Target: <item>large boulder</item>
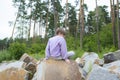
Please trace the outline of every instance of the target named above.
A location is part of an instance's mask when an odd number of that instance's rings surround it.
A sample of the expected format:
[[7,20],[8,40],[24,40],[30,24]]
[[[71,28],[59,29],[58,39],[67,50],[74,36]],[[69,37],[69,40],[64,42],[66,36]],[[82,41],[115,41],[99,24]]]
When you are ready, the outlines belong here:
[[84,69],[88,74],[91,70],[93,65],[95,64],[96,60],[99,60],[99,57],[97,53],[91,52],[85,52],[81,58],[81,61],[84,61],[83,71]]
[[109,69],[111,71],[116,72],[114,73],[119,73],[120,75],[120,60],[119,60],[106,64],[104,64],[103,67]]
[[118,50],[114,52],[114,55],[117,60],[120,60],[120,50]]
[[116,60],[117,60],[114,53],[112,52],[108,52],[110,53],[104,54],[104,63],[110,63]]
[[120,50],[116,50],[118,51],[106,53],[104,56],[104,61],[105,63],[109,63],[117,60],[120,60]]
[[25,63],[18,61],[14,62],[6,63],[4,63],[0,65],[0,80],[28,80],[28,72],[22,68],[22,65]]
[[83,59],[85,61],[90,61],[88,60],[92,61],[93,64],[96,59],[99,59],[99,57],[97,53],[93,52],[86,52],[82,55],[81,59]]
[[24,53],[20,59],[21,62],[22,60],[25,64],[21,67],[23,68],[29,72],[28,79],[29,80],[31,80],[32,79],[34,74],[36,71],[36,69],[38,62],[37,60],[30,56],[26,53]]
[[119,76],[120,75],[113,72],[108,69],[101,67],[97,65],[94,65],[91,72],[89,73],[87,79],[85,80],[120,80]]
[[46,60],[42,62],[40,62],[42,63],[38,65],[36,74],[34,76],[33,80],[81,80],[81,73],[79,72],[79,68],[77,64],[75,64],[77,63],[73,61],[72,60],[70,64],[65,62],[66,61],[60,60],[48,59],[50,60]]

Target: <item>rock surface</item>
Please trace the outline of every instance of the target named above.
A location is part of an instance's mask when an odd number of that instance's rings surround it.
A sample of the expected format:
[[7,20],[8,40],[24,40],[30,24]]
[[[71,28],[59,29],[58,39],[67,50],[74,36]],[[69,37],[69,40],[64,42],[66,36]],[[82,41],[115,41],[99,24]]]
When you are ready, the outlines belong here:
[[120,60],[120,50],[118,50],[114,52],[114,55],[117,60]]
[[22,68],[23,62],[15,61],[17,62],[5,63],[1,65],[0,66],[0,80],[27,80],[27,78],[28,72]]
[[81,58],[84,62],[83,70],[85,70],[88,74],[90,72],[96,60],[100,59],[99,58],[98,54],[93,52],[85,52]]
[[23,55],[20,59],[20,61],[22,61],[26,63],[27,64],[31,62],[37,65],[37,60],[33,58],[26,53],[24,54]]
[[36,74],[35,74],[33,79],[31,80],[81,80],[81,73],[79,71],[78,65],[73,61],[72,60],[70,64],[69,64],[64,61],[60,60],[56,60],[50,59],[48,60],[44,60],[46,61],[40,62],[42,63],[38,65]]
[[120,50],[118,50],[114,52],[110,52],[104,55],[104,61],[105,63],[109,63],[117,60],[120,60]]
[[120,75],[120,60],[116,61],[115,61],[111,63],[105,64],[104,63],[103,67],[109,69],[111,71],[116,72],[114,73],[119,73]]
[[101,67],[97,65],[94,65],[92,70],[89,74],[86,80],[120,80],[119,75],[108,70],[108,69]]
[[110,52],[104,55],[104,63],[109,63],[114,61],[117,60],[114,54],[115,53]]

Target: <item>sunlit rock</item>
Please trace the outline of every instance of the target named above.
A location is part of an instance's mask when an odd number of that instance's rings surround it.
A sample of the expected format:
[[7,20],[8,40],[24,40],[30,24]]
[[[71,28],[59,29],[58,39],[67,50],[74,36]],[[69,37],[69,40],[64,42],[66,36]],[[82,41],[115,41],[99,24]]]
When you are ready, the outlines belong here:
[[79,72],[79,68],[77,64],[75,63],[77,62],[71,61],[71,63],[69,64],[62,60],[58,60],[48,59],[50,60],[46,60],[42,62],[40,62],[42,63],[38,65],[36,74],[35,74],[33,79],[31,80],[81,80],[81,73]]
[[37,64],[37,60],[33,58],[26,53],[25,54],[24,53],[20,59],[20,61],[22,61],[28,64],[30,62],[35,63],[33,64]]
[[22,68],[23,62],[17,61],[16,62],[6,63],[1,64],[0,67],[0,80],[27,80],[28,78],[28,72]]
[[75,59],[75,61],[82,69],[83,67],[85,62],[84,61],[84,60],[78,57],[78,58]]
[[95,64],[102,66],[104,65],[104,59],[97,59],[94,61],[94,65]]
[[7,69],[12,67],[17,68],[22,68],[22,67],[24,64],[24,62],[20,61],[17,61],[13,62],[5,62],[0,64],[0,72]]

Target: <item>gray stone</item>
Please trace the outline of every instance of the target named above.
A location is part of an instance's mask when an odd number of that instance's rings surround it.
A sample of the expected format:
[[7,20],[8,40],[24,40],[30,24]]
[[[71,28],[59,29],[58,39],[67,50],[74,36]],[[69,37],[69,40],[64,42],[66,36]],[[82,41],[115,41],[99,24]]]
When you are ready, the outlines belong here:
[[86,80],[120,80],[119,75],[108,70],[108,69],[101,67],[97,65],[94,65],[92,70],[89,74]]
[[112,52],[108,52],[110,53],[104,54],[104,63],[109,63],[114,61],[117,60],[115,54]]
[[81,58],[83,62],[84,60],[84,64],[83,68],[88,74],[90,72],[92,68],[95,63],[95,61],[99,59],[99,58],[98,54],[97,54],[93,52],[85,52],[83,56]]
[[80,67],[79,66],[79,71],[81,74],[82,80],[85,80],[87,76],[87,72]]
[[94,62],[96,59],[99,59],[99,57],[97,53],[91,52],[85,52],[81,58],[82,59],[86,61],[89,61],[90,60]]
[[114,52],[114,55],[117,60],[120,60],[120,50],[118,50]]
[[106,64],[103,65],[103,67],[109,69],[111,71],[115,72],[116,73],[120,73],[120,60],[119,60],[117,61],[116,61]]
[[105,63],[109,63],[117,60],[120,60],[120,50],[118,50],[114,52],[110,52],[104,55],[104,61]]

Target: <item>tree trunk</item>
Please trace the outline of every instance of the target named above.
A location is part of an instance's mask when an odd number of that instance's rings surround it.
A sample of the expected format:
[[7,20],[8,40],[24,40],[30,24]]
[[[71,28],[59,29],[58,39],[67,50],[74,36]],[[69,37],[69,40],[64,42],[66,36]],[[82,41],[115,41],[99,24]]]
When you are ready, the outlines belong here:
[[33,31],[33,42],[35,42],[36,35],[35,30],[36,24],[36,20],[34,20],[34,24]]
[[48,4],[47,7],[48,5],[47,12],[46,22],[45,33],[45,38],[47,36],[47,32],[48,24],[48,17],[49,13],[48,15],[49,9],[49,0],[48,0]]
[[68,0],[66,0],[66,10],[65,21],[65,27],[67,30],[68,24]]
[[81,22],[80,31],[80,49],[84,48],[83,47],[83,42],[84,30],[84,0],[81,0],[80,3],[80,24]]
[[17,20],[19,16],[19,10],[18,10],[16,18],[14,24],[13,28],[12,33],[11,39],[13,39],[14,32],[16,25]]
[[28,32],[28,39],[30,39],[30,35],[31,27],[31,17],[30,19]]
[[114,4],[114,0],[110,0],[111,12],[112,19],[111,17],[112,22],[112,26],[113,38],[113,44],[116,48],[116,33],[115,20],[115,15]]
[[[54,27],[56,31],[57,28],[57,13],[55,5],[55,0],[53,0],[54,2],[53,1],[54,9]],[[54,32],[54,34],[55,34],[55,33]]]
[[120,49],[120,31],[119,18],[119,0],[117,0],[117,21],[118,33],[118,49]]
[[99,17],[98,13],[98,9],[97,0],[96,1],[96,21],[97,33],[97,42],[98,48],[98,52],[100,52],[100,45],[99,32],[99,26],[98,17]]
[[41,19],[39,22],[39,30],[38,28],[39,32],[38,30],[39,34],[38,34],[40,37],[41,33],[41,29],[40,31],[41,23]]
[[[31,18],[32,14],[32,7],[29,8],[31,9],[30,12],[31,12],[30,15],[31,13],[30,18],[29,26],[28,33],[28,39],[29,41],[30,37],[31,26],[32,16]],[[30,1],[30,6],[32,6],[32,1]]]

